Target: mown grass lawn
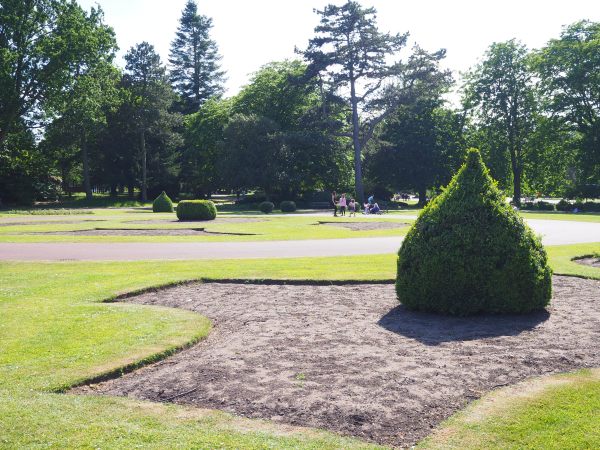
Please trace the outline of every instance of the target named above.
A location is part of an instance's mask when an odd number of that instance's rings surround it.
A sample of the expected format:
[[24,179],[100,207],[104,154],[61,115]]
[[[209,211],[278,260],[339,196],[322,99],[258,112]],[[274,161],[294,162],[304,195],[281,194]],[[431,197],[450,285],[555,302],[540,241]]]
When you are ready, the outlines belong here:
[[[363,447],[367,444],[328,433],[293,429],[259,421],[243,420],[218,412],[104,397],[85,397],[55,393],[88,378],[97,376],[143,360],[150,361],[159,356],[203,337],[210,331],[210,323],[200,315],[176,309],[102,302],[119,294],[153,286],[201,278],[307,279],[322,280],[392,280],[395,274],[395,254],[350,257],[209,261],[57,263],[0,263],[0,343],[0,447],[93,447],[216,448],[342,448]],[[600,278],[600,270],[573,263],[570,258],[600,251],[600,243],[547,248],[555,272]],[[586,389],[568,393],[569,401],[591,406]],[[508,426],[496,432],[511,435],[514,431]],[[567,420],[578,420],[575,412]],[[563,395],[558,390],[554,397]]]
[[[166,213],[152,213],[145,210],[126,209],[128,210],[115,210],[109,215],[106,210],[92,210],[93,214],[46,218],[35,218],[44,222],[77,221],[77,223],[49,223],[22,225],[32,220],[30,216],[18,216],[12,215],[10,220],[17,221],[17,225],[11,226],[4,215],[0,220],[0,242],[207,242],[283,240],[328,239],[370,237],[402,236],[408,231],[408,224],[414,222],[412,218],[380,216],[374,219],[360,216],[349,218],[292,214],[284,216],[256,215],[234,216],[239,219],[247,219],[247,222],[237,220],[227,221],[227,219],[214,221],[156,223],[155,220],[176,220],[175,214]],[[155,229],[204,228],[207,232],[220,233],[243,233],[242,235],[224,234],[185,236],[84,236],[68,232],[75,230],[91,230],[96,228],[109,229],[115,228],[138,229]],[[398,228],[364,231],[356,231],[343,226],[343,222],[372,222],[373,220],[397,224]],[[32,234],[31,233],[64,232],[64,235]],[[320,222],[336,222],[341,226],[321,225]]]
[[417,448],[430,449],[487,449],[491,448],[514,449],[597,449],[600,445],[600,369],[577,372],[533,379],[489,394],[457,414],[441,425],[435,433],[421,443]]

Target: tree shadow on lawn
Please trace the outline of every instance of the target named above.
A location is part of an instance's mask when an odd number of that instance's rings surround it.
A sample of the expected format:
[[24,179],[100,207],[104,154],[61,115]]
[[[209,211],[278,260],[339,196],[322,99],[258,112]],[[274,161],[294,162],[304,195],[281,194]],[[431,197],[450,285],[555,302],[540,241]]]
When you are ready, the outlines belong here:
[[437,314],[411,311],[402,305],[398,305],[385,314],[377,323],[387,330],[418,341],[426,345],[435,346],[446,342],[459,341],[465,341],[504,336],[514,336],[534,328],[548,319],[551,315],[546,309],[526,314],[484,314],[466,317],[459,317],[445,316]]

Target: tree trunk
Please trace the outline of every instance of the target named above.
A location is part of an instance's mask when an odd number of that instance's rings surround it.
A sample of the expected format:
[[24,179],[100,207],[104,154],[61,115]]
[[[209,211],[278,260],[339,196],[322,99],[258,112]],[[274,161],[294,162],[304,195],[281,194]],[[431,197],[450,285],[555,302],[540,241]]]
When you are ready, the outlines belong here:
[[142,155],[142,172],[141,195],[141,201],[146,203],[147,199],[147,155],[145,141],[145,132],[142,128],[140,135],[140,147]]
[[353,138],[354,156],[355,180],[355,184],[356,198],[360,204],[364,204],[364,191],[362,179],[361,149],[359,131],[359,125],[358,107],[357,105],[358,101],[356,97],[355,85],[355,81],[351,78],[350,82],[351,90],[352,118],[352,122],[353,130],[352,134]]
[[513,171],[514,185],[514,191],[513,202],[518,206],[520,206],[521,192],[521,171],[520,167],[516,167]]
[[425,206],[427,198],[427,191],[426,187],[420,187],[418,190],[419,199],[418,201],[418,205],[423,207],[424,206]]
[[81,147],[83,167],[83,182],[87,200],[91,200],[93,197],[90,178],[89,167],[89,160],[87,140],[84,131],[81,135]]
[[117,189],[117,185],[115,184],[111,184],[110,189],[110,197],[113,198],[117,198],[117,193],[118,195]]
[[127,189],[129,198],[133,198],[134,196],[134,185],[132,184],[128,184]]
[[521,203],[521,168],[519,163],[519,159],[517,154],[517,150],[515,144],[514,133],[511,131],[509,135],[510,154],[511,160],[511,167],[513,175],[513,204],[520,207]]

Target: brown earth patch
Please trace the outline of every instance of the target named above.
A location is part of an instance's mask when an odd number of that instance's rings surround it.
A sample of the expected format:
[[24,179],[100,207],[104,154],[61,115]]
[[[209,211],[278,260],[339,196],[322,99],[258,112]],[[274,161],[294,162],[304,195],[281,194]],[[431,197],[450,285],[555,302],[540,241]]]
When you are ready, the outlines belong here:
[[333,222],[319,221],[317,225],[322,225],[348,228],[354,231],[370,231],[377,230],[396,229],[403,228],[409,226],[409,224],[401,222],[377,222],[373,221],[365,222]]
[[600,268],[600,257],[587,257],[583,258],[578,258],[574,260],[576,263],[593,267],[598,268]]
[[61,231],[21,233],[32,235],[68,235],[91,236],[180,236],[225,235],[235,235],[237,236],[256,235],[251,233],[217,232],[205,231],[204,228],[182,228],[160,229],[116,229],[106,229],[96,228],[96,229]]
[[[240,223],[244,223],[263,222],[264,219],[251,218],[231,217],[223,218],[219,217],[215,219],[206,222],[212,224],[223,224]],[[182,224],[199,223],[194,221],[181,221],[177,219],[151,219],[147,220],[129,220],[125,222],[135,224],[167,224],[178,223]]]
[[127,302],[183,308],[204,314],[214,322],[215,329],[204,341],[167,359],[114,380],[75,389],[79,393],[117,395],[157,401],[168,401],[224,410],[248,417],[268,419],[289,424],[324,428],[384,444],[411,446],[430,433],[432,428],[474,399],[497,387],[515,383],[529,377],[600,365],[600,281],[557,276],[553,278],[554,298],[548,310],[526,315],[485,315],[467,318],[457,318],[410,312],[398,304],[393,284],[335,285],[270,285],[195,283],[130,297]]
[[18,226],[41,225],[64,224],[78,224],[86,222],[102,222],[106,220],[102,219],[85,219],[83,220],[47,220],[43,221],[37,220],[39,221],[17,222],[0,222],[0,227],[5,226]]

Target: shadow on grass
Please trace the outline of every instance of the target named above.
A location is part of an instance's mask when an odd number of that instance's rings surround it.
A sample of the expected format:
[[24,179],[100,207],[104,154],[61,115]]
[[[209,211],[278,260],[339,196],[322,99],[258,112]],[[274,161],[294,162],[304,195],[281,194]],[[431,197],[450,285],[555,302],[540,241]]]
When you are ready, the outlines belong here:
[[545,310],[520,315],[516,314],[505,314],[499,315],[485,314],[467,317],[454,317],[428,313],[409,311],[404,305],[399,305],[391,310],[380,319],[378,324],[387,330],[419,341],[424,344],[433,346],[452,341],[466,341],[505,336],[514,336],[534,328],[548,319],[551,315]]

